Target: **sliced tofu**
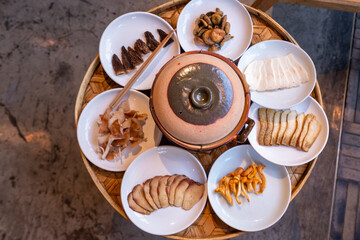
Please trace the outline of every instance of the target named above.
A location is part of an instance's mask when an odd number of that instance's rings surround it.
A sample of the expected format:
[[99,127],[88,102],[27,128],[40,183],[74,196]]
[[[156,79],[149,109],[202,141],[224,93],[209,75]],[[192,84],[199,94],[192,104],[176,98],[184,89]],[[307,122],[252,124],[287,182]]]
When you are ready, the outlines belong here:
[[283,137],[287,127],[287,116],[290,112],[289,108],[288,110],[286,110],[281,113],[280,122],[280,127],[276,142],[277,145],[280,145],[282,141]]
[[278,111],[274,114],[274,117],[273,129],[272,133],[271,140],[270,144],[273,145],[279,145],[277,144],[276,143],[276,142],[280,127],[280,121],[281,115],[283,111],[281,110],[280,110]]
[[296,145],[298,141],[300,135],[303,128],[304,123],[305,115],[306,114],[302,113],[298,115],[296,119],[297,123],[297,126],[295,131],[292,137],[290,142],[290,146],[296,147]]
[[321,129],[321,123],[314,117],[310,122],[308,131],[305,137],[303,142],[302,149],[305,151],[309,151],[310,148],[320,133]]
[[269,146],[271,145],[272,131],[273,131],[274,121],[275,112],[277,112],[273,109],[267,109],[266,111],[267,121],[267,125],[264,138],[264,145]]
[[264,140],[267,127],[267,119],[266,108],[259,108],[258,111],[258,115],[260,123],[260,128],[258,136],[258,143],[261,145],[265,145]]
[[303,128],[299,137],[297,144],[297,148],[301,150],[302,148],[303,142],[305,138],[305,137],[307,134],[309,127],[309,125],[311,121],[315,116],[314,115],[310,113],[311,114],[307,114],[305,118],[305,122],[304,123]]
[[296,129],[297,124],[296,120],[297,114],[296,110],[294,110],[290,112],[287,117],[287,126],[281,143],[284,145],[289,146],[290,142],[291,139]]

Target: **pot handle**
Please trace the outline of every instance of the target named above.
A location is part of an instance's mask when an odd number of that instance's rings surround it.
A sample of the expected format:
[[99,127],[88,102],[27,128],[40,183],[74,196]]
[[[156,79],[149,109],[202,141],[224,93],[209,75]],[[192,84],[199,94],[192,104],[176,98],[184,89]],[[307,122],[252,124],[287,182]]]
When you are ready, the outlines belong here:
[[239,143],[243,143],[247,140],[248,136],[255,125],[255,123],[253,119],[249,118],[248,118],[245,124],[247,125],[247,126],[243,128],[241,132],[238,134],[236,139]]

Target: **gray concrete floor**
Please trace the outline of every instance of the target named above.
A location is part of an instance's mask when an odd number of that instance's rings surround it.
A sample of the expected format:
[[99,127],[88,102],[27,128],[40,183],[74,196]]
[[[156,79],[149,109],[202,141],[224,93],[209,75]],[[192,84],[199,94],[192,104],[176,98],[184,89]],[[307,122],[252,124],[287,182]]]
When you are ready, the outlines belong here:
[[[98,1],[89,0],[75,1],[16,1],[2,0],[0,4],[0,77],[0,239],[163,239],[162,237],[146,234],[122,217],[109,205],[96,188],[82,163],[77,143],[73,112],[78,89],[87,68],[98,52],[98,45],[100,37],[107,24],[116,17],[130,11],[146,11],[168,0],[116,1],[112,0]],[[255,233],[248,233],[234,239],[327,239],[328,233],[340,124],[341,119],[352,27],[353,14],[331,10],[280,4],[276,4],[273,10],[273,17],[290,32],[313,59],[319,73],[318,77],[330,126],[330,135],[328,144],[320,157],[310,178],[281,220],[269,229]]]

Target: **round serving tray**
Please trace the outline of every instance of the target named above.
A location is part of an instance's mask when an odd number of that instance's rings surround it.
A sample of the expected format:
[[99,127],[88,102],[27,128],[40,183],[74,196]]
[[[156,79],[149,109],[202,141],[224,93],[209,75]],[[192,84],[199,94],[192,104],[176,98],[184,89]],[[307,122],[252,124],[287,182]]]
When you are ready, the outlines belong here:
[[[167,237],[175,239],[226,239],[234,237],[244,233],[228,226],[219,219],[211,208],[210,204],[208,203],[198,219],[188,228],[176,234]],[[97,95],[102,92],[120,86],[110,79],[104,71],[97,56],[90,65],[84,77],[77,96],[75,108],[75,124],[77,125],[81,112],[88,102]],[[81,151],[81,155],[86,168],[93,180],[95,184],[106,199],[122,216],[128,219],[121,204],[120,191],[121,184],[124,172],[110,172],[99,168],[89,162]],[[266,14],[258,10],[245,5],[251,16],[253,23],[253,33],[252,44],[271,39],[281,39],[297,44],[291,35],[270,17]],[[293,167],[287,167],[291,179],[292,189],[291,201],[298,194],[310,175],[317,159],[316,158],[306,164]],[[189,0],[177,0],[168,2],[151,10],[148,12],[156,14],[168,21],[175,29],[179,14]],[[192,152],[200,161],[208,174],[213,163],[223,152],[237,144],[235,141],[216,149],[204,152]],[[311,96],[318,101],[321,106],[323,106],[321,92],[317,81]]]

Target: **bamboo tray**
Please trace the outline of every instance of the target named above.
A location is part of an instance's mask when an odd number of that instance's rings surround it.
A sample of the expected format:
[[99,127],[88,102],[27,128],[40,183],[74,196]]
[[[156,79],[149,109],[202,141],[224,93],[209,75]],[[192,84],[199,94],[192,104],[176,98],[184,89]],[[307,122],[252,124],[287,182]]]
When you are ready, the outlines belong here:
[[[197,220],[188,228],[176,234],[167,237],[175,239],[227,239],[245,233],[229,227],[218,218],[211,208],[209,201],[204,210]],[[77,96],[75,108],[75,120],[76,126],[81,112],[88,102],[98,94],[104,91],[120,86],[110,79],[104,71],[97,56],[90,65],[84,77]],[[99,168],[89,162],[81,151],[81,154],[84,164],[95,184],[106,199],[122,216],[128,219],[123,208],[120,197],[120,187],[124,173],[110,172]],[[289,41],[295,44],[298,44],[289,33],[265,13],[245,5],[251,16],[253,23],[253,33],[252,44],[271,39],[280,39]],[[306,182],[317,160],[317,157],[307,164],[287,168],[291,178],[292,190],[291,201],[298,194],[303,186]],[[150,10],[149,12],[159,15],[171,24],[175,29],[179,13],[189,0],[177,0],[169,2]],[[205,152],[192,152],[200,161],[208,175],[212,165],[219,155],[228,149],[236,145],[235,141],[216,149]],[[321,92],[317,81],[312,95],[323,107]]]

